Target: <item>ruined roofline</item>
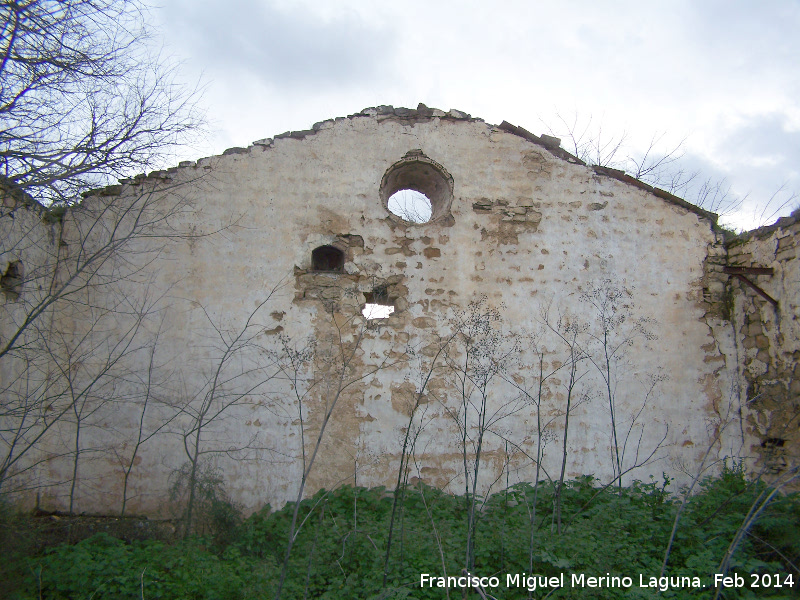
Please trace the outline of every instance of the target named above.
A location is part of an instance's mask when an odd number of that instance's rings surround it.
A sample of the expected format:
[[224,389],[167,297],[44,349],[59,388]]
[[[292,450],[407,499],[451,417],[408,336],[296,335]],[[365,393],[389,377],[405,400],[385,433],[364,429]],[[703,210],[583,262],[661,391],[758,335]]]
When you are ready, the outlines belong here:
[[596,165],[591,167],[597,174],[603,175],[623,182],[646,191],[662,199],[671,204],[678,206],[709,220],[715,228],[719,228],[718,223],[718,214],[704,209],[675,195],[660,188],[655,187],[629,175],[622,170]]
[[[789,216],[778,218],[773,224],[765,225],[755,229],[743,232],[726,240],[726,246],[730,246],[742,243],[752,239],[763,239],[768,237],[778,230],[790,228],[793,225],[800,223],[800,208],[796,208]],[[800,232],[800,228],[794,228],[791,233],[796,236]]]
[[615,179],[646,191],[670,203],[690,211],[711,221],[712,225],[717,226],[718,214],[706,210],[666,191],[648,184],[627,174],[623,170],[597,165],[588,165],[584,162],[560,147],[560,139],[549,135],[537,136],[520,127],[515,126],[503,120],[498,128],[502,130],[519,136],[534,143],[543,146],[555,156],[573,164],[578,164],[589,167],[597,174]]
[[[275,140],[287,138],[301,140],[318,132],[339,121],[364,117],[376,117],[379,123],[386,120],[396,120],[408,122],[420,122],[434,119],[485,123],[484,119],[474,118],[469,114],[455,109],[447,111],[429,107],[421,103],[414,109],[386,105],[366,108],[360,112],[315,123],[310,130],[286,131],[271,138],[257,140],[249,147],[234,147],[224,150],[222,154],[191,161],[182,161],[177,167],[119,180],[122,185],[138,185],[149,180],[169,180],[171,175],[179,168],[195,168],[213,158],[238,154],[248,154],[258,147],[263,150],[273,146]],[[718,216],[664,190],[650,185],[627,174],[622,170],[587,164],[561,147],[559,138],[545,134],[537,136],[523,128],[511,124],[504,120],[499,126],[488,125],[543,147],[552,155],[571,164],[576,164],[592,169],[596,174],[618,180],[648,192],[671,204],[678,206],[706,219],[716,228]],[[84,198],[95,195],[112,196],[121,194],[121,185],[113,185],[83,193]]]
[[14,209],[19,205],[44,213],[50,210],[47,206],[43,205],[7,177],[0,175],[0,207]]

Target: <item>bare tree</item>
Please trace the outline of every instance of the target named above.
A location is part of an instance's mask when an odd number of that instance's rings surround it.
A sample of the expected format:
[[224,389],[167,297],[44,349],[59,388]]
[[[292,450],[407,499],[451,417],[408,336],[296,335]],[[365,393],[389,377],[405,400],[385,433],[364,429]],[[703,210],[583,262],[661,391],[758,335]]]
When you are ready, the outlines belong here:
[[[593,284],[581,294],[580,300],[592,308],[592,322],[586,327],[586,333],[593,347],[585,349],[585,354],[602,378],[603,391],[609,411],[611,432],[611,456],[614,478],[617,482],[620,495],[623,486],[624,460],[625,452],[633,430],[649,401],[657,383],[663,379],[656,375],[646,393],[641,407],[629,418],[627,430],[623,429],[626,421],[619,414],[620,409],[617,394],[618,383],[625,372],[626,350],[639,338],[655,341],[656,337],[647,327],[651,319],[643,317],[635,317],[631,305],[632,292],[610,280],[604,280],[597,284]],[[638,464],[642,434],[635,449],[636,459],[633,464]],[[640,423],[640,434],[644,433]]]
[[[125,516],[129,495],[129,484],[134,467],[145,444],[160,434],[165,433],[174,420],[182,414],[180,407],[172,407],[159,392],[160,388],[165,387],[170,378],[174,375],[174,371],[161,372],[165,364],[159,364],[156,358],[163,321],[144,350],[148,353],[147,366],[144,374],[137,372],[130,374],[134,388],[137,392],[134,397],[128,399],[129,403],[139,410],[138,425],[135,430],[136,437],[128,454],[123,453],[127,448],[127,442],[112,449],[123,473],[120,516]],[[155,404],[158,408],[167,407],[169,412],[168,416],[158,415],[162,418],[156,417],[156,423],[148,428],[149,413],[153,413]]]
[[63,382],[64,388],[62,401],[71,409],[65,416],[66,423],[73,426],[72,472],[69,495],[69,515],[74,513],[79,464],[84,455],[102,452],[106,448],[98,447],[84,448],[82,434],[95,425],[97,416],[105,413],[109,405],[123,400],[115,388],[124,381],[126,372],[125,361],[137,351],[138,336],[147,313],[146,308],[112,340],[98,330],[103,326],[107,326],[106,320],[112,313],[99,314],[93,310],[86,329],[77,336],[70,336],[61,331],[44,339],[47,347],[51,348],[49,355],[59,377]]
[[510,399],[496,398],[494,387],[496,381],[501,382],[513,359],[519,352],[520,342],[517,336],[507,334],[500,329],[501,315],[499,309],[488,306],[486,297],[481,297],[469,303],[465,309],[457,312],[451,323],[452,330],[456,335],[445,351],[446,368],[452,377],[456,400],[455,407],[445,404],[444,408],[458,429],[464,480],[465,501],[467,511],[465,568],[471,571],[474,567],[475,557],[475,537],[478,515],[478,486],[487,437],[497,433],[498,423],[525,408],[525,402],[518,396]]
[[[128,324],[142,323],[140,308],[125,307],[121,301],[127,295],[117,284],[135,282],[144,267],[156,257],[166,240],[180,235],[174,221],[188,204],[176,194],[176,183],[169,172],[147,180],[141,178],[90,195],[89,190],[152,166],[178,144],[190,140],[202,124],[197,91],[178,86],[175,66],[151,51],[145,8],[138,0],[0,0],[0,233],[0,263],[4,271],[0,312],[0,486],[7,486],[9,476],[28,472],[40,462],[66,454],[74,455],[73,484],[76,479],[82,424],[99,410],[94,401],[98,389],[107,393],[123,368],[121,359],[134,350],[138,330],[106,328],[99,317],[114,314]],[[71,414],[76,441],[72,450],[49,448],[45,455],[35,453]],[[80,324],[77,328],[64,327],[64,315]],[[83,326],[88,320],[98,320],[87,332]],[[93,198],[79,204],[82,194]]]
[[590,116],[583,118],[575,114],[570,119],[557,112],[554,126],[544,124],[550,134],[564,141],[566,149],[587,165],[603,167],[620,170],[645,183],[681,197],[701,208],[725,216],[740,209],[745,199],[731,193],[730,185],[723,179],[707,178],[702,180],[700,171],[688,167],[685,158],[685,139],[673,144],[665,144],[666,132],[657,133],[652,136],[648,145],[642,151],[630,145],[626,131],[619,134],[609,134],[604,128],[602,122]]
[[[33,457],[34,452],[70,413],[76,418],[90,390],[108,389],[124,373],[123,358],[147,344],[138,333],[163,297],[151,298],[151,282],[144,272],[172,241],[198,236],[184,231],[178,223],[190,205],[181,192],[182,183],[164,179],[136,182],[96,195],[73,207],[51,211],[18,201],[0,215],[0,259],[17,261],[21,275],[16,293],[0,305],[0,371],[3,375],[0,387],[0,487],[6,484],[10,475],[30,468],[45,457]],[[49,450],[50,457],[57,457],[62,451]]]
[[[389,352],[380,362],[369,365],[359,364],[362,345],[370,330],[369,322],[359,313],[347,315],[337,311],[335,305],[330,305],[331,311],[329,320],[331,327],[330,335],[323,336],[325,343],[294,349],[284,342],[281,372],[295,388],[295,396],[301,430],[302,458],[302,469],[289,528],[287,544],[274,600],[280,600],[287,574],[293,547],[302,526],[310,516],[311,512],[298,524],[298,516],[305,489],[326,436],[326,432],[340,401],[353,388],[399,359],[391,357]],[[318,423],[312,425],[307,418],[306,398],[313,387],[322,401]],[[307,373],[312,367],[315,372],[309,381]],[[304,380],[301,390],[298,384]],[[305,448],[310,444],[310,452]]]
[[7,187],[24,191],[41,204],[74,203],[84,191],[139,170],[149,169],[162,155],[198,131],[203,118],[197,108],[198,92],[177,85],[176,67],[150,50],[146,8],[136,0],[1,0],[0,5],[0,149],[0,172]]
[[602,122],[594,119],[591,115],[585,120],[575,114],[569,119],[558,112],[555,117],[556,128],[544,123],[550,134],[561,140],[566,140],[566,150],[587,165],[595,165],[612,168],[624,168],[624,158],[619,155],[624,151],[627,135],[624,131],[619,135],[610,135],[603,130]]
[[263,452],[280,452],[256,438],[232,441],[214,431],[214,427],[224,420],[235,407],[260,401],[267,403],[272,390],[268,386],[281,372],[278,355],[273,348],[265,346],[261,340],[266,327],[258,320],[263,308],[271,301],[279,286],[275,286],[247,316],[241,325],[226,328],[218,324],[204,307],[199,307],[206,317],[213,331],[214,338],[211,342],[216,354],[206,371],[200,387],[187,392],[188,397],[181,408],[182,421],[179,433],[187,461],[184,467],[178,472],[179,484],[185,500],[184,535],[188,536],[192,532],[198,491],[202,486],[201,475],[214,469],[205,460],[210,457],[224,455],[233,458],[245,458],[251,453],[257,457]]
[[581,363],[588,358],[578,342],[578,336],[586,328],[576,323],[572,323],[560,316],[555,324],[550,324],[549,320],[545,314],[545,322],[550,329],[564,345],[565,357],[564,366],[568,373],[566,383],[563,384],[566,395],[565,405],[563,410],[564,426],[562,444],[562,453],[559,477],[554,492],[553,523],[559,535],[562,531],[562,505],[564,482],[568,457],[569,422],[572,411],[579,405],[589,401],[589,392],[579,393],[577,385],[587,372],[580,368]]
[[[532,353],[538,357],[538,373],[534,378],[533,386],[527,383],[526,370],[514,374],[505,380],[520,392],[526,403],[534,408],[536,412],[536,454],[531,458],[535,464],[535,472],[533,484],[533,498],[529,501],[526,493],[524,499],[527,507],[529,519],[528,572],[533,572],[535,552],[535,540],[539,485],[542,472],[549,479],[549,475],[544,467],[543,462],[547,443],[555,439],[555,433],[549,427],[561,413],[543,419],[543,405],[548,380],[564,368],[566,363],[559,361],[553,361],[553,368],[549,371],[545,372],[545,349],[534,340],[531,346]],[[516,450],[524,452],[518,445]],[[533,593],[529,592],[529,599]]]
[[759,227],[769,224],[786,208],[793,207],[793,215],[797,214],[798,210],[798,192],[787,189],[787,184],[785,183],[780,186],[762,206],[760,212],[757,212],[754,216]]
[[458,334],[458,330],[443,339],[439,340],[438,349],[427,364],[414,349],[408,349],[407,353],[410,358],[419,358],[418,378],[414,385],[415,387],[413,397],[409,407],[408,422],[404,432],[398,471],[397,481],[393,495],[392,509],[388,529],[382,586],[386,588],[391,553],[393,533],[398,506],[402,506],[407,485],[407,480],[409,468],[409,459],[417,438],[421,432],[422,424],[415,424],[419,411],[425,400],[426,391],[429,383],[435,371],[439,365],[439,360],[449,344]]

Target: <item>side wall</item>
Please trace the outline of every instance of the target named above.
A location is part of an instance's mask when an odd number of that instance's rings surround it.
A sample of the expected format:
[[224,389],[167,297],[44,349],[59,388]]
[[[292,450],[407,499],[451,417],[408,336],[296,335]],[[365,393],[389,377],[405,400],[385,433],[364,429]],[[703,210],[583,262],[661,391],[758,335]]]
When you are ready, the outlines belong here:
[[[45,341],[52,322],[51,290],[57,285],[54,276],[59,259],[60,219],[21,193],[8,191],[0,186],[0,484],[4,492],[27,487],[28,468],[37,462],[30,451],[36,446],[40,433],[50,417],[46,391],[53,374],[53,366]],[[26,474],[12,482],[13,474]]]
[[750,232],[728,243],[729,267],[741,267],[742,276],[731,275],[731,291],[735,317],[736,345],[749,412],[745,427],[755,437],[750,453],[758,457],[757,468],[779,478],[800,466],[800,242],[800,215],[780,219],[775,225]]

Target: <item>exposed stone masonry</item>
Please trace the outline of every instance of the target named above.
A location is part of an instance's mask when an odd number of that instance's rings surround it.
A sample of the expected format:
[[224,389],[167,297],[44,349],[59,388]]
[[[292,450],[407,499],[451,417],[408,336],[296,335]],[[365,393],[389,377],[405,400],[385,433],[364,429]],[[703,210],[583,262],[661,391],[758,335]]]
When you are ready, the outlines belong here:
[[727,243],[728,266],[772,270],[771,274],[751,274],[744,276],[777,303],[775,304],[741,279],[732,276],[729,282],[734,309],[732,314],[746,395],[750,411],[746,426],[756,437],[759,443],[752,448],[754,453],[760,454],[762,467],[777,475],[800,465],[800,246],[798,242],[800,231],[800,215],[797,210],[792,217],[782,218],[776,224],[749,232],[733,239]]
[[[394,485],[401,437],[417,394],[410,362],[434,358],[453,316],[478,297],[502,311],[504,327],[532,338],[543,334],[543,312],[592,324],[593,315],[580,296],[605,281],[619,287],[633,316],[647,318],[654,337],[634,340],[617,388],[620,415],[636,415],[641,408],[643,381],[665,381],[646,407],[641,452],[658,449],[657,460],[634,473],[639,480],[667,471],[679,480],[697,463],[709,442],[708,422],[721,426],[730,406],[741,419],[714,448],[717,457],[756,458],[756,464],[777,475],[797,464],[800,359],[798,215],[731,240],[716,225],[716,216],[614,169],[588,166],[560,147],[560,140],[503,122],[496,127],[458,110],[443,111],[420,105],[415,109],[379,106],[202,159],[130,179],[87,195],[85,202],[48,221],[46,212],[22,211],[10,219],[19,202],[4,192],[2,220],[4,239],[25,238],[5,246],[0,262],[5,313],[0,332],[21,319],[24,303],[33,296],[33,276],[47,281],[52,256],[67,262],[78,247],[68,233],[111,203],[122,207],[147,193],[179,198],[173,224],[187,231],[152,251],[147,238],[136,239],[131,257],[145,261],[135,278],[116,281],[118,298],[163,297],[157,351],[170,358],[164,406],[203,397],[203,383],[215,358],[216,330],[232,331],[274,290],[253,341],[271,348],[280,340],[317,343],[302,423],[309,429],[302,437],[292,395],[273,388],[230,409],[207,438],[226,450],[250,444],[252,450],[223,465],[231,497],[249,509],[282,504],[295,494],[300,458],[325,410],[331,363],[322,349],[337,341],[363,344],[347,368],[352,374],[373,373],[348,387],[332,417],[307,492],[349,481],[365,485]],[[419,478],[458,494],[463,476],[452,402],[456,395],[452,374],[441,368],[432,376],[422,397],[426,418],[417,438]],[[569,477],[590,473],[606,481],[610,476],[608,406],[593,396],[577,409],[571,422]],[[501,424],[502,436],[485,439],[484,492],[507,470],[519,481],[532,477],[533,407],[527,404]],[[170,477],[185,459],[176,429],[142,451],[130,482],[131,511],[158,514]],[[101,510],[118,502],[121,469],[111,453],[83,464],[76,491],[79,510]],[[100,457],[108,445],[133,444],[138,416],[131,406],[98,415],[81,439]],[[387,196],[405,187],[429,193],[434,216],[429,223],[411,223],[387,210]],[[53,435],[49,457],[29,473],[40,482],[67,482],[73,471]],[[554,440],[562,435],[558,413],[565,397],[562,379],[549,380],[542,401]],[[537,355],[526,344],[515,350],[514,385],[533,381]],[[53,313],[53,327],[69,337],[92,319],[66,311]],[[39,498],[44,507],[63,508],[67,485],[54,483]],[[360,309],[371,300],[395,307],[391,316],[367,322]],[[546,369],[564,364],[556,341],[542,345]],[[518,398],[520,390],[505,382],[493,393],[496,403]],[[124,371],[145,376],[149,363],[136,356]],[[242,352],[242,364],[261,365],[266,355]],[[598,387],[597,373],[588,368],[583,382]],[[542,466],[555,470],[555,453],[547,452]],[[69,437],[71,424],[66,421],[58,434]],[[104,332],[120,327],[111,316]]]

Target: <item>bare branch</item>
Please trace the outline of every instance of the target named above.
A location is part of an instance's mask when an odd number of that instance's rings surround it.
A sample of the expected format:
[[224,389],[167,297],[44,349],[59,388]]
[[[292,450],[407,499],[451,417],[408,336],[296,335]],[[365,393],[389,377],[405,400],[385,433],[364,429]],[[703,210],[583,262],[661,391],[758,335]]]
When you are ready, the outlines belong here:
[[0,175],[7,186],[24,192],[42,204],[75,203],[84,191],[148,168],[173,148],[197,134],[204,118],[197,107],[198,91],[178,86],[176,65],[149,50],[149,35],[145,10],[138,1],[98,0],[33,0],[26,2],[3,0],[0,4],[0,22],[5,23],[0,40],[0,159]]

